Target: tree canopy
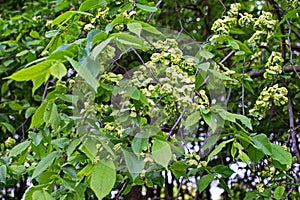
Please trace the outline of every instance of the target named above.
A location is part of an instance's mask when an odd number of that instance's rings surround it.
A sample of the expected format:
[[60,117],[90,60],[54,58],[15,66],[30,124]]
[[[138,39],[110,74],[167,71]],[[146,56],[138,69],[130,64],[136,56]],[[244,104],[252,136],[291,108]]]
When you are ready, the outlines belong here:
[[67,0],[13,1],[0,2],[0,81],[1,85],[0,104],[0,199],[46,200],[57,199],[219,199],[300,199],[300,154],[299,150],[300,110],[300,56],[300,0],[239,1],[217,0],[198,1],[194,0],[169,1],[155,0]]

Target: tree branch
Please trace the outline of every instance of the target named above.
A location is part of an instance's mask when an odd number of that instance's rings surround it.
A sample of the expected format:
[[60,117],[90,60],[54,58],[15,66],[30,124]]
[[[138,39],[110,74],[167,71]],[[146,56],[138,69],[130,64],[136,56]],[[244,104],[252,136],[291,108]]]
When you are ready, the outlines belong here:
[[[250,74],[249,74],[251,78],[256,78],[262,76],[265,71],[266,70],[258,70],[250,72]],[[291,72],[293,71],[300,72],[300,66],[290,66],[287,68],[283,68],[283,72]]]
[[171,136],[172,136],[176,127],[180,122],[184,115],[186,111],[185,107],[175,123],[172,127],[167,137],[166,136],[166,140],[169,140]]
[[[147,20],[146,19],[146,23],[149,23],[155,12],[151,12]],[[162,2],[162,0],[159,0],[157,4],[155,6],[157,9],[158,7]]]
[[294,121],[294,117],[292,101],[289,95],[288,96],[288,106],[289,118],[290,130],[292,138],[292,144],[293,150],[295,154],[299,164],[300,162],[300,154],[298,148],[297,141],[298,143],[297,138],[297,133],[295,129]]

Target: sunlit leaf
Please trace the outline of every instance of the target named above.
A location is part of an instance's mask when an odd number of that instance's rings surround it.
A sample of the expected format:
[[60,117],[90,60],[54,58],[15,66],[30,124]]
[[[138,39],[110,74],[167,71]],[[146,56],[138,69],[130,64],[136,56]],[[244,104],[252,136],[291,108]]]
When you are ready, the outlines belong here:
[[114,165],[112,161],[99,161],[93,168],[91,175],[91,180],[90,182],[91,188],[95,193],[98,199],[100,200],[102,199],[111,192],[115,183],[116,179],[116,170]]

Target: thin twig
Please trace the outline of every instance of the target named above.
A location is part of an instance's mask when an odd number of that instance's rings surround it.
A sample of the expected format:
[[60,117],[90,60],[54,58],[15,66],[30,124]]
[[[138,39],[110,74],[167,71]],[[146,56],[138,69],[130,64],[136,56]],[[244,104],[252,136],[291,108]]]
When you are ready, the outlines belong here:
[[222,18],[224,14],[227,10],[226,6],[224,4],[221,0],[218,0],[221,5],[222,5],[224,9],[222,13]]
[[151,77],[152,78],[158,83],[161,85],[163,84],[153,75],[153,74],[149,68],[145,63],[141,56],[139,54],[134,48],[130,47],[132,51],[136,54],[141,62],[142,62],[143,66],[144,66]]
[[222,64],[233,55],[235,54],[235,52],[233,49],[229,54],[220,61],[220,64]]
[[184,115],[186,111],[185,107],[175,123],[172,127],[168,135],[167,134],[166,140],[169,140],[171,136],[172,136],[174,131],[176,127],[180,122]]
[[288,104],[289,120],[290,130],[292,138],[292,144],[293,150],[295,154],[298,161],[299,164],[300,162],[300,154],[298,149],[297,140],[297,133],[295,129],[294,121],[294,117],[292,101],[289,95],[288,96]]
[[300,79],[300,76],[295,69],[295,67],[293,65],[293,53],[291,41],[291,36],[290,38],[291,34],[291,25],[289,20],[286,20],[286,21],[288,25],[288,44],[290,53],[290,57],[289,61],[291,65],[292,66],[294,71],[295,71],[298,78]]
[[180,30],[177,35],[177,38],[175,39],[178,39],[182,32],[183,32],[189,36],[193,39],[196,40],[194,36],[192,35],[186,30],[185,29],[182,23],[182,18],[181,20],[180,12],[178,8],[178,5],[177,0],[174,1],[175,9],[176,14],[177,12],[178,21],[180,26]]
[[180,192],[181,192],[182,187],[184,178],[182,177],[179,185],[177,194],[175,200],[178,200]]
[[126,181],[122,186],[122,187],[118,193],[116,197],[116,200],[120,200],[119,199],[122,193],[125,189],[128,183],[128,181]]
[[42,101],[43,103],[46,97],[48,86],[50,81],[48,80],[46,83],[43,93],[42,97]]
[[[242,77],[242,114],[245,115],[245,106],[244,102],[245,98],[244,94],[245,94],[244,78],[245,68],[244,70],[244,66],[243,64]],[[245,56],[244,59],[244,63],[245,65],[246,58]]]
[[129,12],[129,13],[133,11],[135,9],[136,5],[136,0],[133,0],[133,5],[130,11]]
[[228,94],[226,99],[226,103],[225,104],[227,108],[230,98],[231,98],[232,88],[229,88]]
[[[155,12],[156,11],[152,12],[151,12],[147,20],[146,19],[146,23],[149,23],[151,19]],[[157,9],[158,7],[162,2],[162,0],[159,0],[157,4],[155,6]]]
[[198,90],[205,85],[206,85],[209,79],[209,76],[207,76],[203,82],[202,82],[200,86],[197,86],[199,87],[195,90]]
[[[296,189],[296,185],[293,185],[290,189],[286,194],[286,198],[282,198],[283,200],[288,199],[288,197],[293,191],[294,190]],[[296,181],[299,182],[300,182],[300,178]]]

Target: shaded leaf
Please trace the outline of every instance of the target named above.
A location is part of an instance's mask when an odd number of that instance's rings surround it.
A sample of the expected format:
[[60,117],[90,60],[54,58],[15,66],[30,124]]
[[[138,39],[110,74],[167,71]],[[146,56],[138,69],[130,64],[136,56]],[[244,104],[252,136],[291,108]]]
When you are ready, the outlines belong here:
[[205,190],[214,179],[215,175],[213,174],[208,174],[203,176],[198,180],[197,181],[197,185],[199,192],[200,193]]

